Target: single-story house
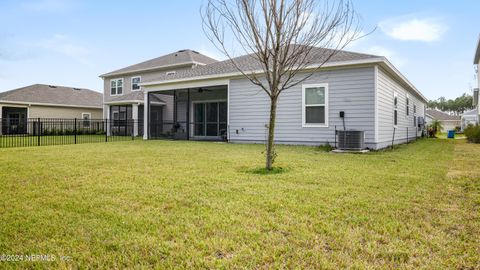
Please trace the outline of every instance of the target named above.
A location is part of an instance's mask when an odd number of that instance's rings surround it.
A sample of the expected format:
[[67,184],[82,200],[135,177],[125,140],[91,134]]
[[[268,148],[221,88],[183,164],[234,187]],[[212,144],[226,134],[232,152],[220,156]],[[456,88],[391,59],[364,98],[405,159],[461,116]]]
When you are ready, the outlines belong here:
[[476,125],[478,122],[478,112],[476,108],[475,109],[468,111],[464,112],[461,116],[461,129],[463,130],[469,125]]
[[436,109],[427,109],[426,112],[426,120],[427,124],[429,124],[434,120],[438,120],[441,122],[442,126],[442,131],[445,132],[449,130],[454,130],[457,128],[461,128],[461,117],[457,115],[451,115],[447,113],[440,111]]
[[[104,80],[104,117],[112,119],[122,118],[140,120],[143,125],[143,132],[136,131],[136,135],[143,133],[144,139],[163,138],[194,140],[225,140],[238,143],[263,143],[266,139],[269,114],[269,99],[265,92],[242,76],[230,60],[218,61],[191,50],[183,50],[101,75]],[[302,83],[283,92],[279,99],[275,139],[277,143],[310,145],[333,144],[337,140],[336,130],[355,130],[363,132],[365,145],[372,149],[381,149],[395,143],[403,143],[422,135],[427,99],[385,57],[345,51],[340,51],[310,77]],[[259,64],[249,54],[233,59],[237,65],[250,72],[259,72]],[[312,72],[315,65],[324,62],[327,49],[315,48],[307,61],[312,65],[303,70],[304,74]]]
[[76,118],[81,119],[101,119],[103,115],[103,96],[101,93],[88,89],[50,85],[38,84],[32,85],[4,92],[0,92],[0,134],[6,134],[27,133],[27,119],[32,118],[64,118],[72,119]]

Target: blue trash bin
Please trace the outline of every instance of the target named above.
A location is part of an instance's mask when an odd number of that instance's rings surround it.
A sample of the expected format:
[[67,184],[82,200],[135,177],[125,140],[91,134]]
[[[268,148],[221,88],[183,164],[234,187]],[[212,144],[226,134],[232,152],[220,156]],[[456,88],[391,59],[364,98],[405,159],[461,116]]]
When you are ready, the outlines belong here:
[[455,130],[449,130],[448,133],[448,138],[449,138],[453,139],[455,136]]

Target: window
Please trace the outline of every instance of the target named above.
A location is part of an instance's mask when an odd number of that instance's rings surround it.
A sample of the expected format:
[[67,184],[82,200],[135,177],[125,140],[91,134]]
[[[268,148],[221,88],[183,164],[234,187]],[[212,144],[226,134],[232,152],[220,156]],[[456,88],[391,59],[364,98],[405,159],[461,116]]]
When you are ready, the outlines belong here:
[[88,128],[90,127],[90,123],[91,115],[90,113],[82,113],[82,124],[84,128]]
[[396,93],[394,93],[394,117],[393,115],[394,126],[396,127],[398,123],[398,97]]
[[303,85],[302,90],[302,109],[303,127],[324,127],[328,126],[328,84],[320,84],[316,85]]
[[140,90],[140,85],[139,85],[141,81],[141,77],[139,76],[137,77],[132,77],[131,80],[131,87],[132,91],[135,91]]
[[409,101],[409,97],[407,94],[406,101],[406,116],[409,116],[409,110],[410,106]]
[[113,79],[109,82],[111,82],[111,94],[112,96],[117,95],[122,95],[123,93],[123,79]]
[[413,108],[413,114],[414,112],[413,117],[414,122],[413,120],[413,126],[416,127],[417,125],[417,121],[416,110],[416,106],[414,103]]

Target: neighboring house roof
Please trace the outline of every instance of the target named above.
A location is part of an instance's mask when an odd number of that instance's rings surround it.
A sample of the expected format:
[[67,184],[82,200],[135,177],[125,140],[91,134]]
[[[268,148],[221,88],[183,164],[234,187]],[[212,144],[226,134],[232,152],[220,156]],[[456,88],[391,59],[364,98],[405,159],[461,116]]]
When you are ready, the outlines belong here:
[[102,75],[99,77],[109,77],[119,75],[132,73],[144,71],[151,71],[168,68],[172,68],[180,66],[193,65],[204,65],[213,63],[218,61],[196,51],[186,49],[188,50],[182,50],[152,59],[117,70]]
[[450,115],[444,112],[437,110],[432,109],[428,109],[427,108],[426,113],[434,119],[442,121],[458,121],[462,118],[460,116]]
[[102,108],[103,100],[103,95],[100,93],[89,89],[58,86],[39,84],[32,85],[0,93],[0,103],[10,103],[33,104],[75,107],[91,107]]
[[480,34],[477,42],[477,46],[474,58],[474,65],[477,65],[480,61]]
[[[239,72],[237,67],[246,72],[253,72],[262,73],[261,64],[251,54],[233,58],[235,59],[211,63],[203,66],[199,66],[191,69],[177,70],[175,74],[168,75],[165,73],[160,73],[155,77],[141,83],[144,87],[172,84],[190,81],[223,78],[238,76],[243,75]],[[412,85],[385,57],[373,55],[340,50],[332,57],[326,61],[332,50],[324,48],[314,47],[306,60],[309,68],[313,69],[321,64],[325,67],[356,65],[367,64],[380,64],[384,67],[404,84],[408,86],[415,93],[426,102],[429,101]]]

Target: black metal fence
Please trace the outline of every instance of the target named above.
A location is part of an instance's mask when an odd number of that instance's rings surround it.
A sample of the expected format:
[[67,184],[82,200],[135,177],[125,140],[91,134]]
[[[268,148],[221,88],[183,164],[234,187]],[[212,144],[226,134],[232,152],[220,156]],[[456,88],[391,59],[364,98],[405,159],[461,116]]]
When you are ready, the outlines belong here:
[[0,148],[54,145],[74,144],[133,140],[137,137],[143,137],[143,120],[120,120],[98,119],[76,119],[38,118],[21,119],[19,118],[4,118],[0,120]]

